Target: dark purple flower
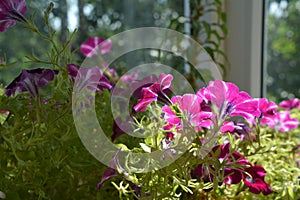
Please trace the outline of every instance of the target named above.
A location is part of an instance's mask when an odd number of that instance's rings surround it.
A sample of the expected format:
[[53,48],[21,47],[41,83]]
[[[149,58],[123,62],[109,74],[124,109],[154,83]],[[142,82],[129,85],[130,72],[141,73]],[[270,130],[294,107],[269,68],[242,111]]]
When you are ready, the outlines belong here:
[[209,182],[213,182],[213,175],[209,172],[208,167],[202,164],[199,164],[197,167],[192,170],[191,171],[191,177],[194,179],[199,178],[203,180],[205,184],[206,183]]
[[141,190],[142,190],[141,186],[139,186],[133,183],[131,183],[130,186],[133,191],[134,191],[135,195],[139,198],[141,197]]
[[119,149],[116,153],[112,159],[110,163],[110,167],[105,170],[102,175],[101,181],[98,183],[97,187],[99,190],[101,189],[103,184],[108,180],[114,177],[117,177],[119,173],[118,172],[123,170],[119,163],[119,159],[118,157],[121,151],[121,149]]
[[97,188],[100,190],[101,189],[104,182],[114,177],[117,177],[118,175],[117,170],[112,168],[108,168],[103,172],[101,181],[98,183]]
[[130,116],[127,116],[125,121],[120,117],[119,117],[114,120],[113,127],[113,135],[111,137],[112,141],[113,141],[120,136],[126,133],[133,131],[133,129],[130,123],[129,122],[133,120]]
[[[229,165],[234,164],[239,165],[239,168],[243,169],[248,166],[251,166],[251,163],[244,158],[243,155],[237,152],[232,152],[230,155],[230,143],[226,144],[215,146],[212,150],[208,155],[209,157],[216,156],[220,164],[225,164],[225,167],[220,169],[220,174],[222,174],[224,169],[224,173],[225,179],[222,181],[227,184],[236,184],[240,182],[243,178],[243,174],[242,171],[236,168],[229,167]],[[213,182],[213,174],[209,173],[209,169],[208,171],[207,168],[214,170],[216,166],[210,165],[206,167],[202,164],[199,164],[195,169],[191,171],[191,174],[192,178],[200,178],[204,180],[204,182]],[[219,181],[219,185],[223,184]]]
[[251,163],[241,154],[237,152],[233,152],[227,159],[227,164],[235,163],[236,164],[241,168],[240,170],[236,169],[231,169],[233,168],[226,167],[224,171],[225,172],[224,174],[226,178],[225,177],[224,183],[229,184],[237,184],[242,180],[244,176],[241,170],[242,169],[243,169],[247,166],[251,166]]
[[238,87],[235,84],[219,80],[215,80],[210,82],[206,89],[205,89],[197,94],[203,96],[214,105],[218,108],[218,113],[219,119],[224,120],[228,116],[232,117],[235,116],[240,116],[245,118],[248,122],[252,123],[254,122],[254,118],[259,116],[261,114],[258,110],[258,102],[245,92],[240,92]]
[[165,92],[171,87],[171,81],[173,80],[173,76],[169,74],[162,74],[158,77],[160,78],[155,83],[148,87],[144,87],[142,90],[142,95],[143,97],[139,101],[133,108],[135,112],[145,111],[148,105],[155,101],[156,101],[160,98],[161,101],[165,101],[166,96]]
[[98,90],[102,91],[105,89],[112,89],[112,86],[108,79],[103,73],[97,66],[92,68],[81,68],[78,66],[74,64],[68,64],[68,71],[69,75],[73,81],[74,80],[79,81],[78,86],[79,84],[82,88],[87,87],[91,90]]
[[266,174],[266,172],[264,168],[258,165],[255,165],[245,169],[246,173],[243,180],[245,185],[248,186],[250,192],[255,194],[259,194],[261,192],[265,195],[271,194],[273,191],[269,184],[267,184],[264,180],[264,178]]
[[83,42],[80,47],[81,52],[86,56],[89,57],[93,57],[93,56],[98,54],[102,55],[107,53],[110,51],[112,44],[110,40],[106,40],[98,37],[89,37],[87,41]]
[[300,100],[297,98],[293,98],[293,99],[282,101],[279,105],[280,108],[284,108],[285,109],[290,110],[295,108],[300,109]]
[[0,3],[0,32],[5,32],[8,27],[11,27],[15,25],[16,23],[16,21],[27,22],[27,21],[24,16],[25,12],[26,14],[27,9],[25,0],[1,0]]
[[13,96],[14,94],[21,93],[27,91],[34,97],[38,97],[39,95],[39,88],[44,86],[54,79],[54,76],[58,74],[58,70],[44,69],[34,69],[32,70],[22,70],[21,74],[12,81],[5,89],[5,94],[8,96]]

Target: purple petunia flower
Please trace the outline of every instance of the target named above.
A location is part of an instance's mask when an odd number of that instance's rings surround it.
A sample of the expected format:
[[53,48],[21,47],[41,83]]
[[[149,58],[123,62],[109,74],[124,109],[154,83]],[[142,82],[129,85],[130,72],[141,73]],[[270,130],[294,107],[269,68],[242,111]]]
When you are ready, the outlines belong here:
[[[89,37],[87,41],[83,42],[80,47],[81,52],[86,56],[89,57],[93,57],[93,56],[98,54],[103,55],[109,52],[111,48],[112,44],[110,40],[106,40],[98,37]],[[102,48],[99,48],[100,47]]]
[[169,74],[161,74],[156,82],[153,84],[151,86],[142,88],[142,99],[139,100],[139,101],[133,108],[135,112],[145,111],[148,105],[155,101],[157,101],[160,97],[160,100],[165,101],[166,96],[165,92],[171,87],[171,81],[173,80],[173,76]]
[[27,11],[26,3],[25,0],[1,0],[0,3],[0,32],[5,32],[8,27],[11,27],[15,25],[16,23],[16,21],[27,22],[27,21],[24,16],[24,15]]
[[245,174],[244,178],[243,180],[245,185],[249,188],[249,192],[256,194],[258,194],[261,192],[265,195],[271,194],[273,191],[269,184],[264,181],[264,178],[266,174],[266,172],[264,168],[258,165],[255,165],[245,169],[248,175]]
[[39,95],[39,88],[42,87],[46,86],[48,83],[54,79],[54,76],[58,74],[57,70],[46,69],[42,69],[38,68],[40,69],[26,70],[22,70],[21,74],[12,81],[5,89],[5,94],[8,96],[12,96],[18,93],[21,93],[27,91],[34,97],[38,97]]
[[219,119],[224,120],[228,116],[232,117],[235,116],[240,116],[245,118],[249,123],[254,123],[254,118],[260,116],[260,112],[258,110],[258,104],[257,100],[253,99],[248,93],[244,92],[240,92],[238,88],[235,84],[226,82],[220,80],[210,81],[208,86],[204,89],[199,91],[196,95],[204,96],[206,100],[216,106],[218,110],[218,115]]
[[102,91],[105,89],[109,89],[109,91],[113,87],[106,76],[103,73],[97,66],[92,68],[81,68],[78,66],[74,64],[68,64],[68,73],[72,80],[75,80],[80,81],[80,85],[82,89],[83,88],[87,85],[88,89],[97,91],[98,90]]
[[295,108],[300,109],[300,100],[297,98],[292,99],[283,101],[279,104],[279,107],[282,108],[289,110],[293,109]]

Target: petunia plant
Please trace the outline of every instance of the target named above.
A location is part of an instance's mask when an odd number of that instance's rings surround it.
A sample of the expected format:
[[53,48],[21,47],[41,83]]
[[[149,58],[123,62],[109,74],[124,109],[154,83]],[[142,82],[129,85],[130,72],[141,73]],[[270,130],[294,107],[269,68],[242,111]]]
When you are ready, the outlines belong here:
[[[26,56],[25,69],[9,84],[0,89],[0,199],[156,199],[160,200],[177,199],[298,199],[300,195],[300,134],[299,130],[300,108],[300,99],[287,100],[277,104],[265,98],[253,98],[246,92],[240,90],[236,84],[217,79],[209,81],[206,85],[191,92],[176,93],[176,82],[178,77],[171,73],[156,73],[143,75],[143,70],[139,69],[123,76],[116,67],[104,59],[114,48],[112,40],[96,37],[91,37],[77,47],[71,42],[75,33],[68,35],[68,39],[63,43],[58,42],[56,33],[49,24],[49,16],[54,4],[50,4],[45,13],[45,23],[46,31],[40,31],[35,24],[33,16],[26,17],[27,6],[25,0],[1,0],[0,5],[0,31],[4,32],[19,22],[49,44],[48,59],[38,57],[32,52]],[[89,111],[95,109],[97,118],[107,140],[90,139],[97,152],[89,152],[74,120],[74,115],[81,115],[89,119]],[[116,151],[104,152],[106,144],[113,145]],[[110,158],[109,163],[102,163],[95,158],[99,156],[103,158]],[[82,130],[90,137],[98,130],[92,127],[91,131]],[[130,98],[124,102],[122,98],[115,100],[116,97],[123,97],[130,92]],[[8,66],[5,59],[0,58],[1,67]],[[94,62],[85,62],[79,58],[90,59]],[[29,65],[35,65],[36,69],[29,69]],[[76,104],[77,98],[84,99]]]

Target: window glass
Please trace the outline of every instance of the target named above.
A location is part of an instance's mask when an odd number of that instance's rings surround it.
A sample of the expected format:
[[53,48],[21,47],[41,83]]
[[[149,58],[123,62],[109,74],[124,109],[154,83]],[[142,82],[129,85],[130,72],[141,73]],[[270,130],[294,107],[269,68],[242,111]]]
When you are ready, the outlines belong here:
[[[73,42],[75,50],[79,45],[89,37],[94,36],[103,38],[107,38],[113,35],[129,29],[140,27],[147,27],[151,26],[168,28],[182,32],[186,32],[184,30],[186,20],[184,16],[184,0],[128,0],[124,1],[116,0],[96,0],[92,1],[80,0],[54,0],[54,8],[50,16],[50,21],[51,27],[57,31],[60,40],[66,40],[67,34],[66,28],[72,31],[78,27],[78,31]],[[27,59],[23,57],[32,51],[39,58],[47,60],[47,56],[44,52],[49,52],[48,43],[42,40],[19,24],[12,28],[7,29],[6,33],[0,33],[0,57],[6,56],[8,63],[17,63],[11,67],[6,67],[0,70],[0,84],[6,85],[15,77],[19,74],[21,69],[25,68],[28,69],[37,67],[30,63],[19,65],[18,63],[22,63],[20,59]],[[26,18],[35,13],[35,24],[39,26],[40,30],[47,29],[42,16],[50,1],[42,0],[31,0],[27,1],[27,8]],[[134,58],[148,58],[147,63],[158,59],[150,55],[150,51],[141,51],[142,56],[138,56],[128,55],[124,58],[129,65],[132,63],[137,64]],[[20,39],[20,32],[22,32],[22,36]],[[173,60],[178,63],[178,59]]]
[[267,96],[278,102],[281,100],[289,98],[300,97],[300,23],[300,0],[266,0],[265,3],[265,46],[265,67],[266,75],[264,80],[266,89]]

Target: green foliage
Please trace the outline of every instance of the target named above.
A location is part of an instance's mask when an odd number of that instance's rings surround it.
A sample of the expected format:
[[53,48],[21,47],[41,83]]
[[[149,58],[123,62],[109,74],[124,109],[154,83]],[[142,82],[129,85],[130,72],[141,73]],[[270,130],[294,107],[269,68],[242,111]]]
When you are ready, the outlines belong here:
[[[250,140],[243,140],[235,138],[231,133],[222,134],[218,131],[219,144],[227,141],[232,145],[228,157],[234,152],[239,151],[248,160],[252,163],[262,166],[266,169],[267,175],[264,180],[270,184],[274,192],[266,196],[262,194],[254,194],[248,191],[248,189],[242,182],[238,184],[218,184],[223,182],[226,177],[221,169],[228,167],[239,170],[243,170],[235,162],[228,164],[219,160],[220,149],[201,158],[197,153],[201,147],[198,136],[187,148],[187,151],[175,161],[169,165],[161,169],[147,173],[141,174],[129,174],[137,180],[136,184],[141,186],[140,193],[142,199],[162,199],[166,200],[171,199],[253,199],[298,199],[300,195],[299,175],[300,175],[299,163],[300,157],[300,150],[298,146],[300,143],[300,127],[289,132],[283,133],[270,128],[257,125],[250,134],[252,135]],[[162,148],[159,145],[165,134],[163,129],[158,127],[163,127],[164,123],[160,116],[159,107],[155,105],[148,107],[148,121],[145,125],[142,120],[140,126],[143,127],[145,132],[152,132],[153,134],[144,140],[144,144],[139,149],[145,152],[153,152]],[[203,164],[214,177],[213,182],[206,182],[201,179],[200,180],[192,179],[190,173],[198,164]],[[115,188],[120,192],[120,199],[126,199],[135,196],[132,192],[133,188],[130,185],[131,181],[123,177],[119,185],[127,185],[127,187],[121,189],[114,180]],[[292,112],[292,116],[300,119],[300,110],[295,108]],[[199,131],[197,135],[208,134],[204,131]],[[213,170],[208,166],[214,166]],[[172,130],[173,134],[177,130]],[[185,137],[180,135],[176,137]],[[175,142],[174,146],[178,145]]]
[[[89,1],[80,7],[92,5],[93,9],[90,13],[80,18],[80,26],[78,31],[64,33],[66,26],[57,31],[51,21],[54,16],[60,16],[57,6],[64,3],[57,1],[46,6],[45,1],[29,1],[28,6],[29,23],[22,27],[19,23],[16,27],[8,29],[6,34],[0,34],[1,50],[1,57],[4,57],[4,62],[0,64],[1,70],[0,82],[6,85],[19,73],[21,69],[46,68],[59,70],[59,74],[51,84],[42,88],[40,98],[32,98],[26,93],[19,94],[13,97],[8,97],[3,94],[2,87],[0,94],[0,111],[8,110],[10,114],[0,113],[0,173],[1,177],[0,190],[5,192],[7,199],[108,199],[118,199],[122,197],[130,199],[135,199],[136,195],[128,184],[128,179],[146,183],[141,192],[152,194],[153,199],[180,199],[181,193],[188,193],[187,198],[196,190],[209,189],[213,185],[190,180],[189,173],[191,166],[197,165],[196,159],[192,152],[188,152],[174,163],[166,168],[146,174],[114,178],[112,183],[106,183],[101,191],[97,191],[97,185],[106,167],[93,158],[83,145],[78,137],[73,121],[71,100],[73,83],[68,76],[67,64],[81,59],[81,55],[78,55],[78,45],[90,35],[101,35],[101,37],[108,37],[117,32],[138,26],[157,25],[177,30],[184,32],[184,23],[191,20],[183,17],[181,1],[162,1],[158,4],[149,1],[141,6],[133,1],[131,3],[139,12],[130,23],[125,21],[120,23],[123,25],[118,28],[117,24],[127,15],[134,12],[121,13],[125,11],[120,6],[120,1]],[[221,10],[221,2],[215,1],[206,12],[218,13],[218,21],[215,25],[208,22],[201,22],[201,27],[197,27],[193,33],[195,39],[204,31],[208,37],[200,44],[207,44],[206,49],[215,60],[218,55],[225,55],[220,49],[220,45],[226,34],[225,22],[227,17]],[[117,139],[116,143],[126,144],[128,148],[138,152],[147,149],[161,149],[159,142],[165,133],[161,128],[163,124],[160,114],[156,109],[153,113],[157,123],[146,121],[140,121],[142,127],[153,134],[142,145],[139,139],[131,140],[127,134]],[[98,119],[107,136],[111,138],[112,132],[113,118],[111,113],[110,91],[105,91],[96,94],[96,107]],[[139,20],[140,24],[133,24],[143,13],[153,14],[148,11],[155,7],[156,11],[149,21]],[[158,58],[174,64],[181,71],[184,61],[177,58],[173,61],[169,61],[166,53]],[[199,24],[195,22],[200,19],[203,13],[195,9],[191,3],[193,12],[192,27]],[[141,53],[150,60],[156,60],[145,52]],[[196,80],[191,70],[190,75],[192,81]],[[46,8],[37,11],[33,13],[34,8],[42,8]],[[20,33],[22,31],[22,42],[14,38],[21,38]],[[205,7],[207,2],[197,2]],[[219,63],[221,67],[225,70],[224,66]],[[163,182],[165,187],[160,187]],[[79,15],[83,14],[81,9]],[[107,18],[111,20],[107,23]]]

